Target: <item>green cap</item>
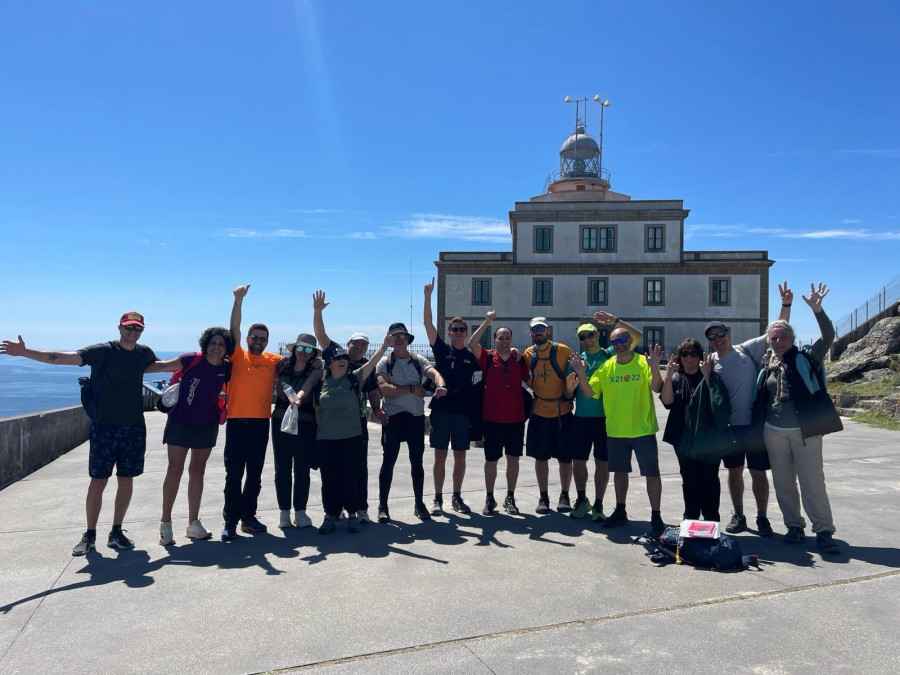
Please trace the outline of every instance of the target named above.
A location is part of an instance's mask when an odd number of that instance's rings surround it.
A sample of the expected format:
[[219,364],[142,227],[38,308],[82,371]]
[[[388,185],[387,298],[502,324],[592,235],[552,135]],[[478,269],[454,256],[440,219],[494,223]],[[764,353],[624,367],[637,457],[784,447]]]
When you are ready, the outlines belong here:
[[578,327],[576,331],[576,336],[586,331],[592,332],[596,332],[597,330],[596,326],[592,324],[583,324]]

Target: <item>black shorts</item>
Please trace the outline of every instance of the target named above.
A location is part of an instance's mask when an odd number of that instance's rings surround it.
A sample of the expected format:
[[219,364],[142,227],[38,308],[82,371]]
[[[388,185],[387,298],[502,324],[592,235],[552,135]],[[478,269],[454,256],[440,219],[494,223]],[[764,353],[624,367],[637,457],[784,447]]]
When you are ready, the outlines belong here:
[[632,469],[631,459],[632,451],[637,459],[640,471],[640,475],[650,477],[660,477],[658,458],[658,447],[655,434],[632,438],[609,438],[608,442],[610,458],[609,463],[609,470],[613,473],[631,473]]
[[464,451],[470,448],[469,434],[469,427],[470,423],[468,415],[464,415],[441,410],[432,410],[429,417],[429,440],[431,448],[440,449],[446,449],[451,448],[455,451]]
[[559,417],[545,418],[532,414],[528,422],[526,444],[526,455],[538,461],[546,461],[552,458],[556,459],[561,463],[570,463],[572,458],[572,422],[574,415],[570,412]]
[[484,421],[483,438],[485,461],[490,462],[498,461],[504,453],[508,456],[522,457],[524,437],[525,422],[503,423]]
[[744,466],[745,462],[748,469],[752,470],[765,471],[771,468],[765,444],[753,441],[759,436],[758,432],[754,432],[751,425],[732,426],[734,441],[734,450],[723,457],[723,467],[730,469]]
[[142,425],[137,426],[107,425],[92,423],[90,429],[89,476],[95,479],[108,479],[112,474],[114,466],[118,477],[134,477],[143,473],[146,444],[146,427]]
[[595,460],[600,461],[608,461],[607,435],[605,417],[580,417],[575,415],[573,421],[573,433],[574,441],[573,460],[585,461],[589,459],[592,447]]
[[169,418],[167,422],[163,434],[162,443],[170,445],[194,449],[209,449],[215,447],[219,426],[218,422],[214,422],[207,426],[194,428],[183,425]]

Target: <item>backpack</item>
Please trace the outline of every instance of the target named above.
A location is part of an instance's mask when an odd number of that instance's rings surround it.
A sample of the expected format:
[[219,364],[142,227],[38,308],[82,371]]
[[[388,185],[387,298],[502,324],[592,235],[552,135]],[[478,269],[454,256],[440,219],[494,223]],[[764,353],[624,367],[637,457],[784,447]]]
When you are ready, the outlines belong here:
[[[410,360],[417,373],[418,373],[421,385],[426,391],[433,393],[435,390],[435,386],[433,380],[427,377],[422,382],[423,372],[421,366],[415,355],[411,355]],[[389,377],[392,376],[393,369],[396,361],[394,352],[391,352],[387,359],[386,370]]]
[[[485,368],[479,381],[473,385],[472,395],[470,399],[469,424],[469,441],[479,441],[483,439],[484,418],[483,414],[484,392],[484,386],[487,368]],[[533,395],[520,385],[523,397],[523,411],[526,421],[530,416],[533,405]],[[486,350],[488,354],[487,367],[491,365],[494,352],[490,350]],[[525,358],[520,356],[518,361],[521,365]]]
[[[738,540],[728,535],[721,535],[717,538],[681,537],[681,526],[666,528],[658,538],[648,535],[642,535],[657,552],[649,557],[662,566],[670,562],[720,570],[743,569],[751,565],[759,567],[758,555],[743,556]],[[634,543],[638,543],[641,537],[637,538]]]
[[[185,374],[186,373],[200,363],[203,358],[203,352],[196,352],[191,362],[186,368],[176,370],[173,374],[166,389],[156,402],[156,408],[160,411],[167,414],[173,410],[178,400],[178,389],[173,389],[178,385]],[[217,407],[219,411],[219,423],[223,424],[227,416],[227,400],[220,394],[217,403]],[[231,370],[232,366],[231,362],[226,359],[225,384],[230,381]],[[164,396],[167,401],[174,398],[174,402],[168,403],[164,403]]]
[[[102,374],[105,366],[106,357],[105,355],[103,361],[99,366],[95,377],[93,370],[91,376],[83,376],[78,378],[80,390],[80,398],[84,411],[92,421],[96,421],[99,414],[100,387],[102,378]],[[104,353],[108,355],[108,350]]]

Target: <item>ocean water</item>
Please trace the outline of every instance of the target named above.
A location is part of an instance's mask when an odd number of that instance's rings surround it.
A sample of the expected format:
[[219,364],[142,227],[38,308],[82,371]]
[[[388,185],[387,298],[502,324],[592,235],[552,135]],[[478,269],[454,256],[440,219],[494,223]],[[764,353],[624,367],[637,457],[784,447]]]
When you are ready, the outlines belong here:
[[[0,355],[0,419],[8,417],[73,406],[80,405],[80,392],[77,378],[90,375],[90,367],[64,366],[51,365],[24,358]],[[145,376],[144,381],[150,384],[155,380],[168,379],[171,373],[156,373]],[[155,352],[160,359],[167,359],[177,356],[182,352]]]

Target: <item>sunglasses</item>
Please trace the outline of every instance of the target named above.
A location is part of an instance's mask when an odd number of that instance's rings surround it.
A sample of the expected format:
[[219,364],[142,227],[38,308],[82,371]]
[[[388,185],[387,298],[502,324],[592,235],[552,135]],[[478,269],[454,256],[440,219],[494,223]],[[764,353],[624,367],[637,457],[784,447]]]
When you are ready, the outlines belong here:
[[721,338],[727,335],[728,333],[727,329],[723,329],[713,333],[708,333],[706,336],[708,341],[713,341]]
[[265,336],[250,335],[249,338],[252,342],[263,343],[267,342],[269,337]]
[[680,357],[685,358],[700,358],[701,354],[695,351],[684,350],[680,352]]
[[598,334],[595,332],[592,332],[588,333],[583,333],[578,335],[578,339],[580,340],[584,340],[592,338],[596,336]]
[[302,353],[311,354],[315,352],[315,348],[314,348],[307,346],[299,346],[295,347],[295,352]]
[[793,338],[789,336],[769,336],[769,338],[768,338],[770,342],[784,342],[792,340]]
[[610,344],[613,345],[624,344],[622,345],[627,344],[629,340],[629,336],[623,336],[623,337],[612,339],[610,340]]
[[533,333],[542,333],[546,331],[547,327],[542,325],[538,325],[530,328],[530,332]]
[[456,327],[452,327],[448,330],[452,333],[464,333],[468,332],[468,328],[466,327],[454,326]]
[[123,329],[123,330],[140,333],[144,331],[144,328],[136,325],[124,325],[120,327]]

